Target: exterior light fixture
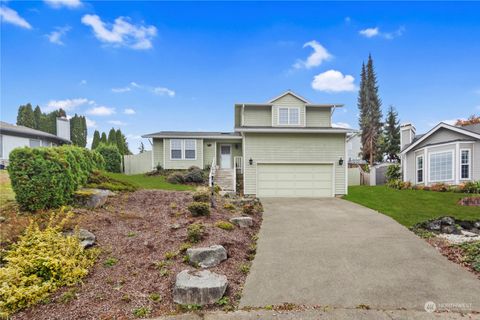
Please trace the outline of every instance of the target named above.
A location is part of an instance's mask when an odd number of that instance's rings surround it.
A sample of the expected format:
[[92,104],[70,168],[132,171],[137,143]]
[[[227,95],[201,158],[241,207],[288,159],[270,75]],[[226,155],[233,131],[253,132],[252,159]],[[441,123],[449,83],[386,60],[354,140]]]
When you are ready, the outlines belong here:
[[249,165],[253,165],[253,160],[251,157],[249,160]]
[[207,146],[210,147],[213,145],[210,143],[208,143]]
[[342,166],[344,161],[342,158],[342,156],[339,160],[339,162],[338,162],[340,166]]

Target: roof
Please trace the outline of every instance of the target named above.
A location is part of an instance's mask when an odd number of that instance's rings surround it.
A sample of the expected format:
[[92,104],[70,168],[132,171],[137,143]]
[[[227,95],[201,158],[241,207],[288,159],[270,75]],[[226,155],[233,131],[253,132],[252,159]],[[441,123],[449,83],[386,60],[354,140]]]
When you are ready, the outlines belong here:
[[478,124],[474,124],[463,126],[459,126],[459,128],[460,128],[480,134],[480,123],[476,123]]
[[272,99],[268,101],[268,103],[272,103],[277,100],[289,94],[292,95],[298,99],[306,103],[307,104],[311,103],[310,102],[301,96],[297,94],[291,90],[289,89],[280,95],[275,97]]
[[159,132],[143,135],[142,138],[202,138],[209,139],[207,138],[218,139],[241,139],[240,134],[235,132],[204,132],[182,131],[161,131]]
[[44,138],[52,140],[58,141],[69,144],[71,143],[71,141],[60,137],[53,134],[34,129],[22,126],[15,125],[0,121],[0,133],[4,134],[8,134],[20,136],[25,136],[35,138]]
[[274,105],[274,101],[278,100],[284,96],[289,94],[304,102],[306,107],[324,107],[329,108],[342,107],[345,105],[337,103],[323,104],[318,104],[310,103],[308,100],[296,93],[291,90],[288,90],[281,94],[282,95],[277,96],[270,100],[265,103],[236,103],[235,106],[263,106],[268,107]]
[[281,132],[290,133],[344,133],[351,132],[353,129],[348,129],[336,127],[283,127],[261,126],[250,126],[248,127],[236,127],[234,131],[241,132],[270,132],[283,133]]
[[[480,139],[480,132],[478,133],[474,131],[466,129],[465,127],[459,127],[453,126],[442,122],[440,123],[425,134],[416,136],[415,137],[411,144],[408,145],[404,147],[400,154],[404,154],[411,150],[411,149],[430,136],[438,130],[442,128],[460,133],[473,138],[476,139]],[[444,143],[446,142],[441,142]]]

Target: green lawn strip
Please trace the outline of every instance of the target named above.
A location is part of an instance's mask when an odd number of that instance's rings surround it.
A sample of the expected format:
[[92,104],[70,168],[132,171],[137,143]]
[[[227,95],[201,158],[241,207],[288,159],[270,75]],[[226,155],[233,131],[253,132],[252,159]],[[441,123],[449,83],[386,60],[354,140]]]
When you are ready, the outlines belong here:
[[2,170],[1,172],[0,170],[0,207],[2,207],[7,204],[7,203],[15,200],[15,194],[13,191],[12,187],[8,178],[8,174],[6,170]]
[[420,222],[443,216],[451,216],[461,220],[476,220],[480,218],[480,209],[476,207],[459,206],[457,203],[461,198],[469,196],[468,194],[445,192],[437,192],[417,190],[399,190],[393,189],[383,186],[350,186],[347,194],[344,199],[357,203],[380,212],[391,217],[401,224],[410,227]]
[[127,175],[119,173],[104,173],[110,177],[121,181],[128,182],[143,189],[155,189],[172,190],[183,191],[190,190],[194,190],[195,188],[194,186],[178,184],[172,184],[166,181],[164,176],[156,175],[158,176],[147,176],[143,174],[131,175]]

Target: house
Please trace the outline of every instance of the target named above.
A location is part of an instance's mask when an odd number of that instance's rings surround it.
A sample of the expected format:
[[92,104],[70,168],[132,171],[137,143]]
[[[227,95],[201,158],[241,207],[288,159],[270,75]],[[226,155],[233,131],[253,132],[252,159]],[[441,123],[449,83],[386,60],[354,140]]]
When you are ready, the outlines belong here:
[[346,136],[349,130],[341,128],[333,128],[331,119],[334,110],[343,105],[329,104],[314,104],[290,90],[265,103],[238,103],[234,105],[234,132],[181,132],[163,131],[142,136],[153,139],[152,168],[159,164],[166,169],[186,169],[193,165],[202,168],[211,168],[211,173],[215,175],[214,180],[224,190],[236,191],[237,181],[242,186],[244,194],[262,197],[330,197],[347,193],[347,159]]
[[347,142],[348,162],[351,164],[364,164],[367,162],[362,159],[361,155],[362,151],[361,150],[362,146],[361,139],[361,131],[355,131],[347,135]]
[[12,150],[18,147],[22,147],[27,146],[32,147],[49,146],[53,146],[71,143],[70,138],[70,127],[69,120],[65,118],[57,118],[57,135],[55,135],[23,126],[19,126],[0,121],[0,165],[7,166],[9,155]]
[[437,183],[444,183],[456,185],[463,182],[480,180],[480,125],[478,124],[465,126],[461,127],[449,125],[445,123],[440,123],[425,134],[420,135],[416,135],[415,127],[411,124],[405,124],[401,126],[401,157],[403,176],[403,181],[409,181],[413,184],[418,185],[431,185]]

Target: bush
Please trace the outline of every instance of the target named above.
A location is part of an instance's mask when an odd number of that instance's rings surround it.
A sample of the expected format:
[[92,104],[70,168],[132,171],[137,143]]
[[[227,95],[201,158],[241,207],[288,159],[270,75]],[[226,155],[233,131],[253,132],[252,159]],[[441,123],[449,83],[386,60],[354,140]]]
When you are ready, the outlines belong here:
[[447,184],[443,183],[437,183],[430,186],[430,188],[431,191],[441,192],[445,192],[449,190],[449,186]]
[[232,223],[225,221],[219,221],[215,223],[215,226],[221,229],[225,230],[230,231],[234,229],[234,225]]
[[192,203],[188,205],[187,209],[190,211],[193,216],[206,216],[210,214],[210,207],[209,203],[201,202],[192,202]]
[[130,183],[125,181],[121,181],[107,176],[100,171],[93,171],[91,175],[89,176],[86,187],[91,188],[101,189],[105,189],[113,191],[133,191],[138,190],[136,186]]
[[236,208],[234,204],[232,203],[225,203],[223,207],[225,209],[232,211],[236,210]]
[[66,285],[70,286],[76,284],[88,273],[88,269],[93,265],[99,250],[94,249],[84,250],[76,236],[63,236],[62,228],[71,216],[71,213],[59,223],[55,223],[57,215],[53,214],[46,228],[42,231],[35,222],[31,223],[19,240],[6,254],[4,258],[6,263],[0,270],[0,309],[0,318],[6,318],[11,314],[19,310],[33,305],[45,299],[58,288]]
[[474,182],[469,181],[459,185],[457,190],[460,192],[469,193],[480,193],[480,181]]
[[17,148],[11,152],[8,170],[17,201],[23,210],[34,211],[49,208],[56,208],[72,202],[74,191],[86,183],[89,176],[92,171],[98,169],[103,169],[104,162],[102,156],[96,152],[83,148],[71,146],[61,146],[62,147],[27,148],[29,147]]
[[205,228],[202,224],[198,223],[192,223],[194,224],[190,224],[187,228],[187,237],[190,242],[195,243],[203,239],[203,238],[205,234]]
[[100,144],[95,150],[101,154],[105,161],[105,170],[109,172],[113,172],[117,173],[121,172],[122,155],[121,154],[118,149],[116,145]]
[[249,203],[245,204],[244,204],[242,208],[242,212],[245,214],[252,215],[254,212],[255,208],[253,204]]
[[194,166],[190,166],[187,170],[189,172],[201,170],[198,166],[192,165]]
[[203,172],[200,168],[192,166],[183,177],[185,182],[202,184],[203,183],[205,182],[205,177]]
[[464,254],[464,258],[463,260],[471,265],[473,269],[479,272],[480,272],[480,241],[472,241],[474,242],[470,242],[464,243],[458,246],[463,250]]
[[394,180],[400,180],[401,178],[401,174],[400,165],[396,164],[394,165],[392,165],[388,166],[386,173],[386,177],[387,181]]
[[169,174],[167,178],[167,182],[174,184],[181,184],[185,182],[185,180],[183,174],[179,172],[173,172]]
[[206,202],[206,203],[210,202],[211,198],[210,191],[207,189],[200,189],[193,194],[193,200],[197,202]]
[[391,188],[401,190],[413,189],[411,182],[407,181],[405,182],[401,180],[397,179],[391,179],[393,180],[389,180],[386,185]]

